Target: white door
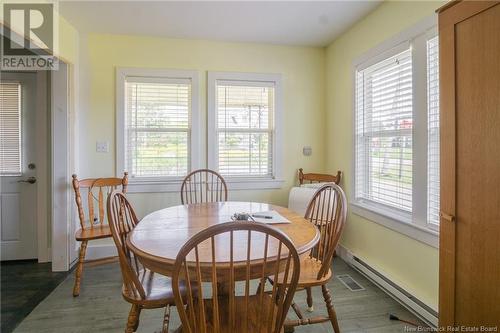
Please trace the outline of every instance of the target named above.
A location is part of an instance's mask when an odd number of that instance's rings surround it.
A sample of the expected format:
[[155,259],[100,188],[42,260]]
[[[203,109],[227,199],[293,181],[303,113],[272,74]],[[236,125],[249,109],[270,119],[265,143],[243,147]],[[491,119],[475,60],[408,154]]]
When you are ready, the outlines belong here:
[[36,73],[1,73],[0,84],[0,174],[1,181],[0,194],[0,205],[1,227],[0,235],[1,245],[1,260],[8,260],[31,259],[37,258],[36,194],[36,180],[35,141],[36,97]]

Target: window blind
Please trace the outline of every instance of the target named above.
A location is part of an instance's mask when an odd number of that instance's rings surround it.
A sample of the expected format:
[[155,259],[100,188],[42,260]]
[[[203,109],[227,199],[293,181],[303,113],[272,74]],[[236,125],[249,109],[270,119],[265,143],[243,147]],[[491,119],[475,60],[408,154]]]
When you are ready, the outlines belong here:
[[217,81],[217,112],[218,169],[221,174],[228,176],[273,177],[273,136],[274,128],[273,124],[274,112],[274,86],[270,84],[251,82],[223,82]]
[[356,113],[355,118],[356,148],[356,176],[355,187],[356,199],[372,202],[399,209],[408,212],[412,212],[412,173],[413,169],[412,152],[413,105],[412,100],[412,61],[411,50],[408,49],[398,54],[387,58],[356,73]]
[[440,140],[439,129],[439,49],[438,37],[437,36],[427,41],[427,97],[428,105],[427,109],[428,113],[428,131],[427,188],[427,217],[428,223],[439,225],[440,189],[440,153],[439,140]]
[[21,133],[22,129],[21,122],[21,85],[18,83],[0,83],[0,160],[0,174],[5,175],[21,175],[21,160],[22,154]]
[[125,158],[126,167],[132,177],[173,177],[186,175],[189,169],[189,164],[191,97],[191,85],[190,80],[176,80],[153,78],[149,79],[143,78],[127,78],[125,84],[126,95],[125,130],[126,141]]

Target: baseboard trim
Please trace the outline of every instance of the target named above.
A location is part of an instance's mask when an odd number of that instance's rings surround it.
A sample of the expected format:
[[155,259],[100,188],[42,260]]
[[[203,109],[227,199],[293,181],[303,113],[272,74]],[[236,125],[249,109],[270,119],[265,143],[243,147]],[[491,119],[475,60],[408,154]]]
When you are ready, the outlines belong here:
[[388,275],[376,269],[365,260],[358,257],[345,247],[339,246],[337,249],[338,256],[344,260],[348,264],[366,277],[392,298],[429,325],[434,328],[436,328],[438,324],[438,313],[430,306],[417,298],[404,288],[396,283],[388,277]]
[[[94,245],[89,242],[87,248],[85,257],[85,261],[91,261],[106,258],[119,256],[118,255],[116,248],[114,244],[102,244]],[[72,271],[75,268],[78,261],[79,245],[75,251],[75,259],[70,263],[68,271]],[[81,243],[77,243],[78,245]]]
[[85,259],[88,260],[94,260],[99,259],[116,256],[118,255],[115,245],[111,244],[93,245],[89,245],[87,248]]

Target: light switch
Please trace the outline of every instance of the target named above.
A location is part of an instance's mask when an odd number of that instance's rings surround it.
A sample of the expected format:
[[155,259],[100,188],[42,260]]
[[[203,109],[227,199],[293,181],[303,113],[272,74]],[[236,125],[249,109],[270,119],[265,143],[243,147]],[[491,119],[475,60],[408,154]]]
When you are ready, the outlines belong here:
[[96,152],[104,153],[108,153],[109,151],[109,143],[105,141],[97,141],[96,144]]
[[303,155],[306,156],[311,156],[312,154],[312,150],[311,146],[304,146],[303,149]]

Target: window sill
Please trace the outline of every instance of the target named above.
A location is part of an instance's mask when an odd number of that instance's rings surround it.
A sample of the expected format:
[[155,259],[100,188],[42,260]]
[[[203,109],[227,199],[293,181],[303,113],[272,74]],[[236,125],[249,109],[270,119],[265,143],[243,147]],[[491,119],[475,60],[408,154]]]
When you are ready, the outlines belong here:
[[[128,193],[155,193],[176,192],[180,192],[183,180],[183,178],[173,179],[169,180],[161,179],[157,180],[147,179],[130,179],[127,190]],[[284,183],[284,180],[270,179],[240,178],[233,178],[229,177],[225,179],[229,191],[230,190],[245,190],[268,189],[281,189]]]
[[158,180],[149,180],[135,179],[131,179],[128,184],[127,191],[129,193],[153,193],[176,192],[180,192],[183,179],[179,179],[165,180],[164,179]]
[[267,178],[239,178],[225,177],[226,185],[227,183],[228,190],[243,190],[266,189],[281,189],[284,183],[284,180],[273,179]]
[[412,223],[411,218],[403,216],[401,216],[377,209],[376,205],[371,205],[360,202],[351,202],[350,206],[353,213],[357,215],[365,218],[406,236],[431,246],[435,248],[439,248],[439,235],[436,231],[418,226]]

